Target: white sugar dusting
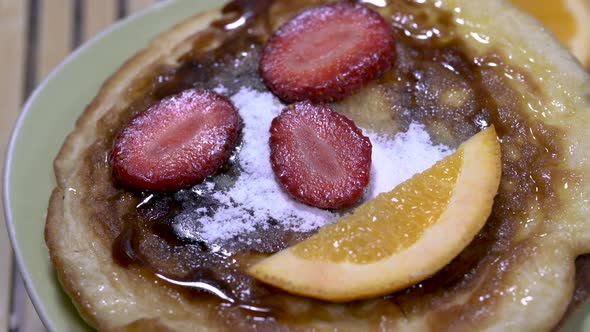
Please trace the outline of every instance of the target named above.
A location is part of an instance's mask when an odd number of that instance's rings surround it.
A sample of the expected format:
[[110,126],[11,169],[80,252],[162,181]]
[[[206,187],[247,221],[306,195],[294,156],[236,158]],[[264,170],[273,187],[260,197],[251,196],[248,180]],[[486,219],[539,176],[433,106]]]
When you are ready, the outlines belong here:
[[[284,106],[270,93],[257,92],[243,87],[239,92],[231,97],[243,120],[243,141],[239,156],[239,160],[242,170],[235,184],[229,190],[216,192],[213,196],[223,205],[211,216],[205,216],[197,209],[194,214],[202,225],[199,234],[205,241],[212,242],[227,239],[262,228],[267,228],[269,219],[274,219],[286,228],[304,232],[312,230],[334,221],[339,217],[335,213],[305,205],[297,202],[284,192],[276,180],[270,164],[269,130],[272,119],[278,115]],[[412,124],[407,132],[397,135],[393,140],[384,138],[370,132],[364,131],[373,144],[371,180],[365,199],[373,198],[379,193],[388,191],[409,177],[428,168],[438,160],[452,152],[444,146],[433,146],[427,133],[422,125]]]
[[220,84],[213,88],[213,91],[218,94],[223,95],[228,91],[227,89],[224,85]]
[[393,140],[375,135],[374,133],[364,132],[370,139],[373,145],[372,154],[372,162],[371,177],[368,196],[372,198],[376,196],[380,193],[389,191],[399,184],[412,176],[429,168],[437,161],[454,152],[444,145],[432,145],[430,137],[422,124],[412,123],[407,132],[396,135]]

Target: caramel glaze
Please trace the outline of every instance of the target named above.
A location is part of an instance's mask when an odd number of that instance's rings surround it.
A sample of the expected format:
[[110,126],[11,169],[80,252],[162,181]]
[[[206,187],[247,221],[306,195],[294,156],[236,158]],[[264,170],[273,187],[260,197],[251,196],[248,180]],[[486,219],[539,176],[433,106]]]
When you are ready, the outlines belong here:
[[[219,173],[193,188],[170,194],[134,193],[123,191],[111,178],[107,156],[116,133],[133,116],[155,101],[188,88],[213,88],[223,83],[229,96],[244,86],[266,92],[257,74],[257,58],[262,45],[273,29],[295,13],[295,9],[315,5],[320,1],[259,1],[235,0],[224,8],[224,16],[196,38],[193,50],[180,59],[180,67],[164,66],[139,79],[129,93],[136,100],[121,117],[102,119],[98,126],[101,137],[86,154],[91,161],[87,178],[93,179],[92,209],[96,232],[112,246],[114,261],[147,278],[163,279],[189,299],[207,306],[220,323],[233,330],[277,330],[302,327],[309,323],[346,324],[357,317],[376,325],[384,319],[397,319],[427,310],[432,312],[430,323],[438,330],[446,330],[455,324],[458,316],[467,321],[477,321],[496,300],[493,290],[501,283],[503,272],[527,258],[528,241],[514,242],[515,234],[531,211],[529,207],[536,199],[544,209],[536,211],[540,222],[560,205],[555,185],[571,175],[554,167],[564,159],[560,131],[534,119],[521,109],[519,95],[506,84],[505,71],[519,71],[503,63],[500,51],[474,60],[467,55],[466,46],[455,37],[450,14],[410,1],[393,1],[385,8],[373,7],[385,16],[394,27],[397,42],[397,58],[392,70],[375,83],[334,107],[359,122],[364,122],[363,113],[355,111],[354,102],[366,96],[379,100],[377,111],[386,124],[375,129],[391,135],[406,129],[413,120],[424,124],[436,143],[443,143],[454,147],[489,124],[494,124],[502,142],[503,160],[503,178],[493,211],[485,227],[462,253],[447,266],[431,278],[397,293],[374,299],[338,305],[290,295],[257,282],[243,273],[245,267],[255,260],[284,248],[309,236],[281,228],[280,220],[269,220],[269,227],[222,244],[205,242],[198,234],[198,221],[180,221],[173,218],[183,209],[207,208],[207,213],[214,212],[219,203],[212,199],[206,182],[214,183],[214,190],[222,190],[232,185],[240,171],[238,145],[230,161]],[[445,306],[452,296],[480,284],[465,305]],[[580,283],[575,301],[586,296],[588,280]],[[221,40],[221,46],[202,53],[203,46]],[[527,80],[531,91],[539,94],[531,80]],[[492,61],[500,65],[494,67],[480,65]],[[449,91],[458,96],[445,101]],[[243,238],[262,239],[248,244]]]

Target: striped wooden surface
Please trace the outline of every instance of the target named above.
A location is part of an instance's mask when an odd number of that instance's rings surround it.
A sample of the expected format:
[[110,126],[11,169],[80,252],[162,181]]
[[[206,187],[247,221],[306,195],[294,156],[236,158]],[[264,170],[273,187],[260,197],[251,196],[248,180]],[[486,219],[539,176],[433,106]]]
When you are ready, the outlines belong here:
[[[0,56],[0,164],[4,163],[4,157],[9,136],[22,104],[38,83],[75,48],[117,20],[153,4],[156,0],[0,0],[0,44],[2,48]],[[6,231],[4,216],[0,213],[0,331],[29,332],[45,331],[25,291],[13,261],[12,254]]]

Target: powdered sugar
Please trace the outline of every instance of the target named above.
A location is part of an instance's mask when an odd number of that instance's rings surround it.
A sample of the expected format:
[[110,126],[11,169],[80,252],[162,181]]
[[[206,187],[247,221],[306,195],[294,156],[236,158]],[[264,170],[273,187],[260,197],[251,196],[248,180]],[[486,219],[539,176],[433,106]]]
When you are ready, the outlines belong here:
[[[225,191],[214,191],[212,197],[219,202],[219,207],[210,215],[205,214],[202,208],[183,212],[178,218],[198,218],[198,232],[200,237],[209,242],[233,238],[239,235],[268,227],[269,220],[276,220],[284,227],[303,232],[313,230],[337,219],[339,214],[305,205],[293,200],[281,187],[275,178],[270,165],[269,130],[272,119],[278,115],[284,106],[271,93],[254,91],[243,87],[239,92],[230,97],[243,119],[243,143],[238,155],[241,172],[235,183]],[[380,137],[370,131],[365,131],[373,143],[371,182],[365,200],[375,197],[378,193],[388,191],[414,174],[428,168],[438,160],[451,152],[445,146],[433,146],[422,125],[412,124],[407,132],[396,136],[393,140]]]
[[225,95],[228,91],[228,90],[224,85],[220,84],[218,84],[213,90],[214,92],[221,95]]
[[415,174],[423,171],[427,169],[437,161],[452,153],[452,150],[443,145],[433,146],[429,135],[425,130],[423,125],[412,123],[407,132],[396,135],[393,140],[378,136],[370,132],[365,132],[369,137],[373,145],[372,156],[372,160],[371,181],[369,185],[369,197],[372,198],[376,196],[380,193],[389,191],[397,185]]

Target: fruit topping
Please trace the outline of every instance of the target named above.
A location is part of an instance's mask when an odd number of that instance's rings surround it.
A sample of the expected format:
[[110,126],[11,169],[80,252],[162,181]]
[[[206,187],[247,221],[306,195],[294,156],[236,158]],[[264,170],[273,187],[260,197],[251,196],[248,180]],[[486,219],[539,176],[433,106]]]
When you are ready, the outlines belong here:
[[270,90],[282,99],[288,102],[311,100],[315,102],[328,102],[340,100],[390,69],[394,58],[395,47],[392,29],[379,14],[361,5],[344,2],[339,2],[309,9],[303,12],[279,28],[268,41],[261,54],[259,66],[260,75]]
[[123,128],[115,139],[111,157],[113,176],[124,187],[129,190],[166,191],[175,191],[198,183],[208,176],[212,175],[226,162],[237,139],[240,125],[238,112],[229,100],[210,91],[189,89],[177,95],[165,98],[149,107],[146,111],[133,118],[127,126]]
[[260,280],[292,293],[331,301],[340,302],[373,297],[399,290],[427,278],[445,266],[468,245],[483,226],[490,214],[501,176],[501,153],[494,128],[490,127],[463,143],[455,153],[443,159],[427,170],[414,176],[393,189],[357,207],[352,214],[343,217],[335,223],[321,228],[318,233],[298,244],[262,260],[248,269],[248,273]]
[[369,182],[372,146],[370,141],[351,120],[322,104],[313,104],[309,102],[300,102],[287,107],[271,122],[270,134],[271,166],[276,177],[287,192],[297,200],[315,207],[331,209],[349,206],[358,201]]

